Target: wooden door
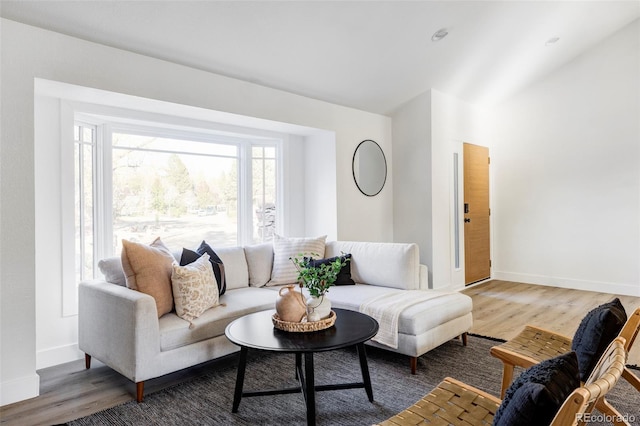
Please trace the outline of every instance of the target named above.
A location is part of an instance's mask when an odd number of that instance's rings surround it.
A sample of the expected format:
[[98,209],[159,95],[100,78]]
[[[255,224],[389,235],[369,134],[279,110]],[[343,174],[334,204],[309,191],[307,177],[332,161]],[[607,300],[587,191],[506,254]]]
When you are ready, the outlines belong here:
[[465,255],[465,284],[467,285],[490,277],[491,272],[490,245],[490,228],[489,179],[489,153],[488,148],[470,144],[464,142],[463,146],[464,190],[464,233]]

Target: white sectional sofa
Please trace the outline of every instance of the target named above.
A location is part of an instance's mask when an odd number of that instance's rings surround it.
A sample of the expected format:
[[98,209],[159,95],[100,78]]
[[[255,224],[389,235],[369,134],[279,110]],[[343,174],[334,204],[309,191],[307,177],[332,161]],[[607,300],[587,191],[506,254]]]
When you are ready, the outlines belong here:
[[[194,320],[192,326],[173,312],[158,317],[155,299],[147,294],[126,288],[119,258],[104,259],[102,266],[109,271],[105,280],[82,281],[79,288],[79,348],[84,352],[87,369],[93,356],[137,384],[137,401],[143,401],[144,381],[238,351],[238,347],[228,341],[224,334],[225,327],[235,319],[250,313],[274,308],[280,286],[268,286],[274,255],[271,243],[247,247],[221,248],[215,250],[223,262],[226,278],[226,291],[220,298],[221,305],[210,309]],[[427,267],[419,264],[418,246],[414,244],[331,241],[326,243],[324,256],[328,258],[343,253],[351,253],[351,276],[357,285],[335,286],[327,293],[334,307],[358,311],[368,301],[375,299],[381,300],[408,290],[419,297],[400,310],[397,320],[397,348],[372,340],[369,344],[410,356],[411,373],[415,373],[417,357],[451,339],[461,336],[466,344],[466,333],[472,325],[472,303],[469,297],[457,292],[440,292],[427,289]]]

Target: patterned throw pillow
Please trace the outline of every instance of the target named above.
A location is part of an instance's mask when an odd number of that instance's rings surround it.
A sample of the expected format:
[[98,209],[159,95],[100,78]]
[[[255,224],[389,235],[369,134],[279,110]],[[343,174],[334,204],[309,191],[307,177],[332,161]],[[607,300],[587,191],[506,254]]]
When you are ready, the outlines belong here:
[[290,259],[301,254],[307,256],[320,257],[324,257],[326,236],[322,236],[317,238],[286,238],[275,234],[273,241],[274,258],[271,279],[266,286],[271,286],[297,283],[298,271]]
[[213,272],[213,269],[209,260],[209,255],[205,253],[194,262],[184,266],[174,264],[171,279],[173,290],[176,312],[178,316],[190,322],[190,328],[193,328],[193,320],[197,318],[208,309],[218,305],[219,296],[218,289]]
[[121,255],[122,266],[126,279],[126,287],[151,295],[155,300],[159,317],[173,310],[173,300],[171,282],[172,266],[175,260],[169,249],[158,238],[153,242],[149,246],[124,240]]

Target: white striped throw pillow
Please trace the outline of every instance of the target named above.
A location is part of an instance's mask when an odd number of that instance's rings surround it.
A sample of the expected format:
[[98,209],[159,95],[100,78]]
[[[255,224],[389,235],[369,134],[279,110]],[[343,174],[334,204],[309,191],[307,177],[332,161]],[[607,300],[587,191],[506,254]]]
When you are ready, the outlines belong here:
[[287,238],[274,234],[273,244],[274,258],[271,279],[267,285],[271,286],[297,283],[298,272],[290,258],[298,256],[300,254],[322,258],[324,258],[326,235],[316,238]]

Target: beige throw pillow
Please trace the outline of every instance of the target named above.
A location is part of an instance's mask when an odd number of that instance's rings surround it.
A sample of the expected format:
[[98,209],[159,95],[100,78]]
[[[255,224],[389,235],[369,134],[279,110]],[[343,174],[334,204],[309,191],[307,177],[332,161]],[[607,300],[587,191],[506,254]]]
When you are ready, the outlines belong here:
[[271,286],[297,283],[298,272],[290,258],[301,254],[318,258],[324,258],[326,235],[316,238],[287,238],[274,234],[273,245],[274,257],[271,278],[267,286]]
[[184,266],[173,264],[171,279],[173,290],[175,304],[176,314],[180,317],[191,323],[190,328],[194,327],[192,321],[197,318],[208,309],[218,305],[219,295],[218,287],[210,261],[210,257],[206,252],[194,262]]
[[157,307],[158,317],[172,311],[173,307],[173,299],[171,285],[172,264],[176,261],[169,250],[158,237],[152,244],[146,245],[123,240],[123,246],[121,256],[122,265],[126,280],[127,287],[150,295],[155,299]]

